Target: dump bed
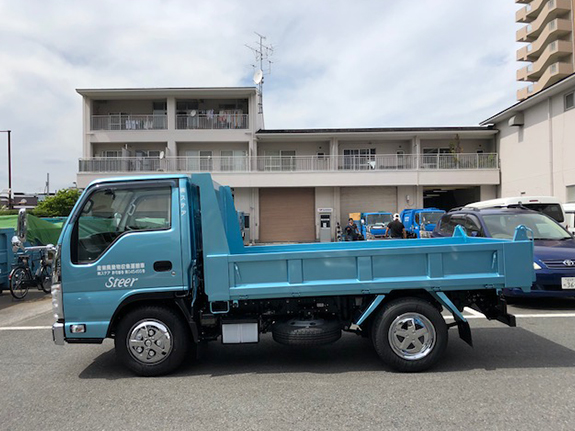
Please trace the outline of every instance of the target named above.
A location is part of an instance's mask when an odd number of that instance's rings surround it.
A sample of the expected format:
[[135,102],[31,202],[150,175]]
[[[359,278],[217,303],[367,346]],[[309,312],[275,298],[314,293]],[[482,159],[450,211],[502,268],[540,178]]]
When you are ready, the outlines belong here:
[[342,295],[384,294],[396,289],[422,289],[439,291],[483,289],[521,288],[528,291],[533,281],[533,245],[525,231],[520,230],[513,241],[499,239],[467,237],[463,229],[458,228],[454,237],[417,240],[406,240],[278,245],[243,247],[230,189],[212,182],[209,176],[193,175],[191,181],[199,187],[201,207],[200,211],[204,265],[205,291],[210,301]]

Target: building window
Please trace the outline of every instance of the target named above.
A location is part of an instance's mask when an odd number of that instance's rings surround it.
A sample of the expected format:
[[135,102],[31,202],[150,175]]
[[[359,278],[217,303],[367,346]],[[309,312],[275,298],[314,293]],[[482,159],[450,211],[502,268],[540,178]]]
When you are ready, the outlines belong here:
[[571,92],[571,93],[566,94],[564,98],[565,107],[565,111],[566,111],[575,107],[575,92]]
[[296,169],[296,151],[292,150],[266,150],[264,158],[264,171],[292,171]]
[[376,152],[375,148],[367,148],[361,149],[343,149],[343,169],[350,170],[367,170],[375,168],[375,160]]

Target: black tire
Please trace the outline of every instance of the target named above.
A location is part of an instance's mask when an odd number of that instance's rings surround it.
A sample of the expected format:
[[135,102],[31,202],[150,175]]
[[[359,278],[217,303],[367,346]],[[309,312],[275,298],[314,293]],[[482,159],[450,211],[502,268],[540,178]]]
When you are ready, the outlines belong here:
[[29,287],[29,272],[25,268],[21,267],[16,267],[10,275],[10,291],[12,295],[15,299],[23,299],[27,295]]
[[304,321],[293,319],[286,322],[276,322],[273,326],[272,331],[273,339],[277,342],[281,344],[293,346],[313,346],[329,344],[341,339],[341,324],[337,321],[318,319],[314,320]]
[[[182,317],[174,310],[159,306],[145,306],[133,310],[121,318],[115,336],[115,347],[116,355],[120,362],[135,373],[141,376],[156,376],[168,374],[176,370],[183,362],[190,352],[192,341],[191,331]],[[142,351],[138,352],[141,347]]]
[[43,291],[48,294],[51,293],[52,279],[52,270],[50,266],[43,266],[40,272],[40,284]]
[[418,372],[428,369],[437,363],[447,347],[448,335],[448,328],[439,310],[427,301],[417,298],[405,298],[393,301],[386,305],[379,313],[373,323],[372,332],[372,340],[376,351],[382,360],[390,367],[401,372]]

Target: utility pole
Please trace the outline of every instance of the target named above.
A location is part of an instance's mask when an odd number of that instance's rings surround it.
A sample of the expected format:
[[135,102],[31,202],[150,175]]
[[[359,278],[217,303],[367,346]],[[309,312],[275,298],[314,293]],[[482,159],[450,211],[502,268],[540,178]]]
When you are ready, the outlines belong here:
[[11,176],[12,178],[11,171],[11,130],[0,130],[0,132],[5,133],[7,133],[8,141],[8,209],[12,209],[12,183]]

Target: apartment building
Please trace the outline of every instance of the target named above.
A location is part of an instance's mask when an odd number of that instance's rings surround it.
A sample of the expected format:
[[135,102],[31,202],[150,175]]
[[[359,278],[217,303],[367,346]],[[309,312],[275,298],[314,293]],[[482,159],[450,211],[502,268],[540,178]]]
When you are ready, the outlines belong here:
[[78,187],[84,187],[97,178],[138,174],[210,172],[216,182],[232,186],[237,209],[246,214],[250,240],[264,242],[287,241],[312,241],[335,238],[337,222],[345,225],[349,212],[386,211],[394,212],[411,207],[434,206],[446,209],[482,199],[495,198],[500,181],[499,157],[496,148],[496,129],[490,126],[421,128],[308,129],[263,130],[261,103],[255,87],[235,88],[80,89],[76,91],[83,96],[83,157],[79,160]]
[[482,125],[495,127],[499,130],[496,148],[501,160],[501,182],[499,196],[504,197],[526,195],[542,195],[555,196],[563,202],[575,202],[575,73],[528,98],[510,107],[482,122]]
[[517,60],[522,62],[522,66],[517,72],[517,80],[523,82],[530,82],[531,84],[517,91],[517,99],[521,101],[575,72],[575,40],[574,36],[575,20],[574,16],[575,6],[575,0],[514,0],[518,3],[525,5],[516,12],[516,22],[524,24],[516,33],[516,40],[525,44],[517,52]]

